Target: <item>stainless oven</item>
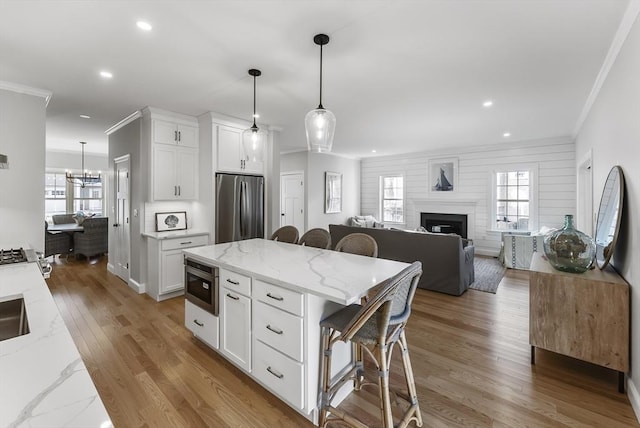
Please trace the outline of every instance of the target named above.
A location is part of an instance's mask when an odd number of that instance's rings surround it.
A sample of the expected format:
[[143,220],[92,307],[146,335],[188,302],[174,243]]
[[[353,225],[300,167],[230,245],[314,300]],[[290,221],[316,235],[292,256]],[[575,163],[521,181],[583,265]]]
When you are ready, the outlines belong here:
[[185,257],[184,261],[185,267],[185,296],[188,301],[211,313],[215,316],[218,316],[219,310],[219,281],[218,268],[201,263]]

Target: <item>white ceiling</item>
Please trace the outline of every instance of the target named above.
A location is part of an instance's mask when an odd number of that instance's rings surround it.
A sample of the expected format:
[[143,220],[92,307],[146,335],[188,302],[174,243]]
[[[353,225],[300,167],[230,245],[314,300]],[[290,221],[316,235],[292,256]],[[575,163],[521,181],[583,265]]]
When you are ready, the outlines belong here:
[[[42,1],[0,0],[0,79],[54,92],[47,111],[47,150],[79,150],[78,140],[88,141],[87,152],[107,153],[106,128],[146,105],[196,116],[209,110],[249,120],[252,112],[252,80],[246,70],[259,67],[263,73],[257,82],[259,122],[282,127],[282,150],[286,151],[306,148],[303,116],[318,104],[319,49],[313,42],[313,35],[323,32],[332,38],[324,50],[324,82],[323,105],[338,117],[333,152],[358,157],[389,154],[571,135],[623,16],[628,0],[556,0],[290,1]],[[145,33],[136,27],[136,20],[150,21],[154,30]],[[114,78],[106,82],[97,75],[101,69],[112,71]],[[481,105],[488,98],[495,102],[488,110]],[[502,136],[506,130],[513,134],[508,140]],[[90,114],[91,119],[80,119],[79,114]]]

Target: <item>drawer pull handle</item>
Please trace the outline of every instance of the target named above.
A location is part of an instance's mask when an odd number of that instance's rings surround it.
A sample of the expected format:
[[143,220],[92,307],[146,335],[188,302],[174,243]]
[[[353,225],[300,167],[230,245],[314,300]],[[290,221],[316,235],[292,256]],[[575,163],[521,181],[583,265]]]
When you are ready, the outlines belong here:
[[226,296],[230,298],[235,300],[239,300],[239,297],[231,295],[232,294],[229,293],[228,292]]
[[276,377],[280,379],[281,379],[285,376],[284,375],[275,371],[269,366],[268,368],[267,366],[267,371]]
[[227,282],[232,284],[235,285],[239,285],[239,282],[238,281],[234,281],[230,279],[226,279]]
[[180,245],[187,245],[192,243],[192,241],[188,241],[184,242],[181,242]]
[[275,300],[279,301],[283,301],[284,299],[283,297],[277,296],[272,295],[269,291],[267,294],[267,298],[268,297]]
[[275,328],[270,325],[267,325],[266,328],[271,331],[279,335],[283,334],[283,331],[279,329]]
[[201,327],[204,327],[204,323],[200,323],[197,319],[194,319],[193,322],[197,325]]

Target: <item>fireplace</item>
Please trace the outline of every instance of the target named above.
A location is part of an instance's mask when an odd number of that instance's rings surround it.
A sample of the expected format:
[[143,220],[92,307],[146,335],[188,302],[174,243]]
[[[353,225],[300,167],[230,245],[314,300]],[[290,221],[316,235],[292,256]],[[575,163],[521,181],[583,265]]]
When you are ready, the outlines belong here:
[[427,231],[437,233],[454,233],[466,239],[467,237],[467,214],[461,214],[431,213],[421,212],[420,215],[420,223]]

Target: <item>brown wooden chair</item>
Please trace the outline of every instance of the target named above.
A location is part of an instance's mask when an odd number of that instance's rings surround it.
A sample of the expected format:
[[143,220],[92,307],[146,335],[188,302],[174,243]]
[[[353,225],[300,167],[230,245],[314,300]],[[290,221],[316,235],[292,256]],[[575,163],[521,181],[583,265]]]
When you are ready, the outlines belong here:
[[310,230],[303,234],[301,238],[299,239],[298,244],[316,248],[329,249],[331,245],[331,239],[330,234],[327,230],[320,228],[315,228]]
[[362,233],[352,233],[343,237],[335,246],[335,251],[344,252],[372,257],[377,257],[378,251],[377,243],[374,238],[369,235]]
[[[322,339],[321,393],[319,427],[325,427],[328,422],[337,419],[345,422],[351,426],[363,428],[367,426],[345,411],[331,405],[334,396],[346,382],[353,381],[356,391],[367,385],[377,384],[379,391],[382,426],[386,428],[394,427],[391,404],[391,393],[389,385],[389,364],[393,346],[399,344],[407,391],[394,391],[396,396],[409,402],[396,427],[405,427],[413,420],[419,427],[423,425],[405,333],[405,327],[411,312],[411,305],[422,270],[421,262],[416,261],[396,275],[378,285],[378,292],[363,305],[353,304],[337,311],[320,322]],[[331,359],[333,345],[339,341],[353,343],[355,359],[351,369],[341,376],[331,378]],[[363,358],[364,354],[370,357],[376,367],[377,382],[366,380]]]
[[271,235],[270,240],[295,244],[297,243],[299,237],[299,233],[296,227],[291,225],[286,225],[278,229]]

